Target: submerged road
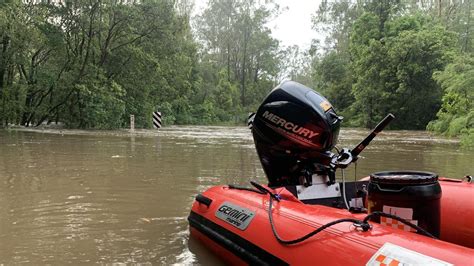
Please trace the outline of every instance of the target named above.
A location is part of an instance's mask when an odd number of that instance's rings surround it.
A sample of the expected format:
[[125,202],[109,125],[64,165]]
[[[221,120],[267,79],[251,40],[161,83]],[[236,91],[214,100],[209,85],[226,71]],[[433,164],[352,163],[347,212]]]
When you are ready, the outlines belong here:
[[[40,264],[67,264],[116,263],[191,264],[213,265],[220,263],[211,254],[188,238],[187,215],[196,194],[211,186],[219,184],[248,184],[249,179],[266,183],[249,130],[243,127],[168,127],[159,131],[138,130],[133,134],[123,131],[0,131],[0,239],[0,264],[8,265],[21,263]],[[457,141],[434,136],[422,131],[386,131],[379,135],[362,154],[357,166],[357,176],[361,177],[377,171],[406,169],[431,171],[447,177],[460,178],[467,174],[472,174],[472,160],[474,152],[460,150]],[[356,129],[343,129],[340,134],[340,146],[353,148],[369,131]],[[353,179],[355,166],[351,166],[347,171],[347,179]]]

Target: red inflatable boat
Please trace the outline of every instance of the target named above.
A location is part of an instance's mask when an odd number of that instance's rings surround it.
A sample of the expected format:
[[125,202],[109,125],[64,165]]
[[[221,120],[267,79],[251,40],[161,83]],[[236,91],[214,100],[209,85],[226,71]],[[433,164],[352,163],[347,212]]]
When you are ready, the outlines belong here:
[[[268,181],[268,187],[251,181],[252,187],[242,187],[230,185],[213,187],[197,196],[188,218],[191,234],[228,264],[275,265],[474,265],[474,189],[469,176],[466,181],[440,178],[434,173],[414,171],[389,171],[374,173],[368,178],[355,182],[345,182],[343,169],[358,159],[358,155],[370,142],[395,117],[389,113],[366,138],[352,149],[335,149],[342,119],[323,96],[297,82],[284,82],[275,88],[266,98],[256,113],[250,116],[249,120],[257,152]],[[339,168],[342,172],[342,180],[336,180],[336,172]]]
[[[336,224],[301,242],[291,245],[280,243],[274,235],[268,214],[270,195],[257,192],[230,188],[226,186],[216,186],[197,196],[188,219],[190,224],[191,236],[199,240],[227,263],[231,264],[308,265],[474,265],[474,213],[473,202],[474,188],[472,184],[465,182],[440,181],[443,192],[441,199],[441,234],[439,240],[400,229],[369,221],[372,228],[365,232],[351,221]],[[293,239],[298,238],[333,221],[350,218],[361,221],[367,214],[353,214],[346,210],[320,205],[311,205],[303,203],[285,188],[268,190],[280,196],[280,201],[273,200],[272,214],[273,224],[279,236],[284,239]]]

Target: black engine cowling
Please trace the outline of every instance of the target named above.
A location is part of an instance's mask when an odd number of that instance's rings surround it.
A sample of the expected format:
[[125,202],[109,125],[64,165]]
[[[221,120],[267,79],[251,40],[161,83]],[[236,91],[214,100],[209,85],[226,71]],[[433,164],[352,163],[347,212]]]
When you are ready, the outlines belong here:
[[328,100],[313,90],[301,84],[291,81],[287,81],[274,88],[260,106],[253,120],[252,132],[258,154],[270,186],[280,186],[298,183],[302,177],[309,177],[314,173],[321,172],[325,175],[333,157],[331,152],[337,141],[340,125],[342,118],[337,115]]

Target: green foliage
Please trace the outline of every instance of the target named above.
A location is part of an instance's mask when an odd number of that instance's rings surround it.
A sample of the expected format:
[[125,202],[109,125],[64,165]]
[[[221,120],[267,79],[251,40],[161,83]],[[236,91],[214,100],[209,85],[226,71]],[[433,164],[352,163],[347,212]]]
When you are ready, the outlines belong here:
[[350,63],[349,55],[346,53],[340,53],[336,51],[331,51],[317,63],[316,69],[313,78],[313,84],[315,84],[315,88],[327,98],[334,105],[341,114],[345,116],[344,110],[347,110],[349,106],[353,103],[354,99],[353,95],[351,94],[352,80],[351,71],[349,67]]
[[439,71],[434,74],[436,80],[444,90],[444,94],[441,107],[437,114],[437,119],[428,124],[427,129],[449,136],[461,136],[461,142],[464,147],[474,148],[474,101],[474,57],[467,55],[458,57],[442,71]]
[[128,126],[129,115],[134,114],[136,127],[151,127],[151,113],[158,109],[163,113],[164,124],[210,124],[226,122],[243,122],[249,109],[253,111],[261,100],[274,85],[279,72],[278,43],[270,34],[266,24],[274,10],[267,5],[244,1],[211,1],[198,20],[197,34],[202,45],[200,50],[190,27],[190,5],[185,1],[160,0],[134,1],[95,1],[77,0],[58,4],[54,1],[43,1],[27,4],[21,1],[2,2],[0,10],[0,121],[4,124],[13,123],[28,126],[54,121],[64,122],[69,127],[110,129]]
[[467,149],[474,149],[474,128],[470,128],[470,129],[463,131],[462,135],[461,136],[461,146]]
[[281,47],[266,24],[281,12],[273,1],[211,0],[194,20],[195,28],[191,31],[189,2],[168,0],[124,1],[67,1],[59,5],[54,1],[38,1],[28,4],[17,0],[0,2],[0,123],[34,126],[55,121],[64,123],[69,127],[110,129],[128,126],[129,115],[134,114],[136,127],[151,128],[151,112],[162,111],[164,124],[205,124],[244,123],[249,112],[254,112],[267,93],[286,77],[313,87],[327,97],[350,125],[371,127],[390,111],[398,117],[390,127],[402,129],[423,129],[428,123],[428,129],[451,136],[462,135],[462,143],[472,143],[472,100],[474,72],[472,65],[474,23],[471,1],[398,1],[323,1],[313,19],[314,28],[328,36],[322,47],[316,41],[307,52],[297,46]]
[[[436,112],[439,108],[442,94],[441,87],[431,78],[434,72],[443,69],[454,47],[453,34],[445,30],[442,26],[430,23],[429,19],[422,15],[412,15],[398,17],[385,21],[382,32],[375,32],[373,27],[380,24],[380,19],[375,14],[367,13],[356,23],[351,41],[351,51],[353,55],[352,67],[355,75],[355,83],[353,87],[355,102],[352,107],[356,116],[364,126],[371,127],[387,113],[392,111],[398,119],[392,123],[392,127],[403,129],[423,129],[434,117]],[[367,25],[373,30],[366,30]]]
[[8,121],[11,123],[18,124],[21,119],[21,116],[23,112],[24,104],[26,96],[26,86],[19,84],[15,84],[3,88],[2,95],[1,109],[0,118],[1,119]]
[[277,85],[273,82],[279,74],[278,41],[271,37],[271,32],[266,25],[272,12],[277,11],[269,6],[247,1],[209,1],[209,5],[196,20],[198,37],[203,45],[201,51],[200,74],[202,87],[195,97],[200,100],[195,114],[202,118],[204,123],[211,123],[227,121],[244,122],[247,115],[242,113],[248,110],[255,111],[256,107],[271,88]]
[[361,2],[353,1],[343,0],[341,1],[322,1],[315,16],[312,19],[314,28],[319,32],[326,36],[325,47],[329,51],[334,50],[339,53],[348,51],[349,44],[349,40],[354,22],[358,19],[363,12],[363,8],[358,4]]
[[462,145],[473,147],[473,97],[474,89],[473,50],[474,25],[472,1],[403,1],[323,1],[313,20],[315,29],[325,32],[327,37],[324,55],[313,63],[313,82],[318,90],[322,91],[345,117],[349,125],[371,127],[388,112],[394,113],[398,119],[391,123],[391,128],[410,129],[427,129],[450,136],[460,136]]
[[3,4],[0,8],[0,54],[0,101],[1,119],[3,123],[16,123],[27,126],[53,121],[62,121],[69,127],[90,128],[115,128],[127,126],[129,114],[135,114],[137,127],[151,127],[151,112],[159,104],[168,103],[179,112],[175,117],[185,122],[186,110],[182,110],[198,81],[196,68],[197,58],[196,44],[191,36],[188,15],[177,12],[173,1],[166,0],[146,1],[130,4],[114,1],[91,1],[79,0],[61,5],[50,3],[25,4],[19,1]]
[[162,114],[162,123],[166,125],[171,125],[176,123],[176,117],[174,116],[173,107],[171,103],[165,102],[157,106],[157,110],[160,110]]
[[69,112],[70,116],[64,117],[66,125],[75,128],[88,128],[105,129],[118,128],[123,124],[123,120],[125,113],[125,104],[121,99],[124,93],[124,91],[119,84],[112,82],[109,84],[102,84],[95,81],[93,83],[77,85],[76,89],[78,101],[75,107],[72,111]]

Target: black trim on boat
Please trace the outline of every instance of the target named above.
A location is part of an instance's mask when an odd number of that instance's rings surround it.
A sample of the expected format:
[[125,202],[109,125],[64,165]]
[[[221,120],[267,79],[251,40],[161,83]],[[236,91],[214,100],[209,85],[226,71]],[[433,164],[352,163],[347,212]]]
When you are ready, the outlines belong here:
[[195,200],[207,206],[208,208],[211,205],[212,201],[213,200],[201,194],[198,194],[195,198]]
[[243,260],[251,265],[289,265],[288,263],[268,252],[245,239],[204,217],[192,211],[188,217],[189,225],[205,235]]

